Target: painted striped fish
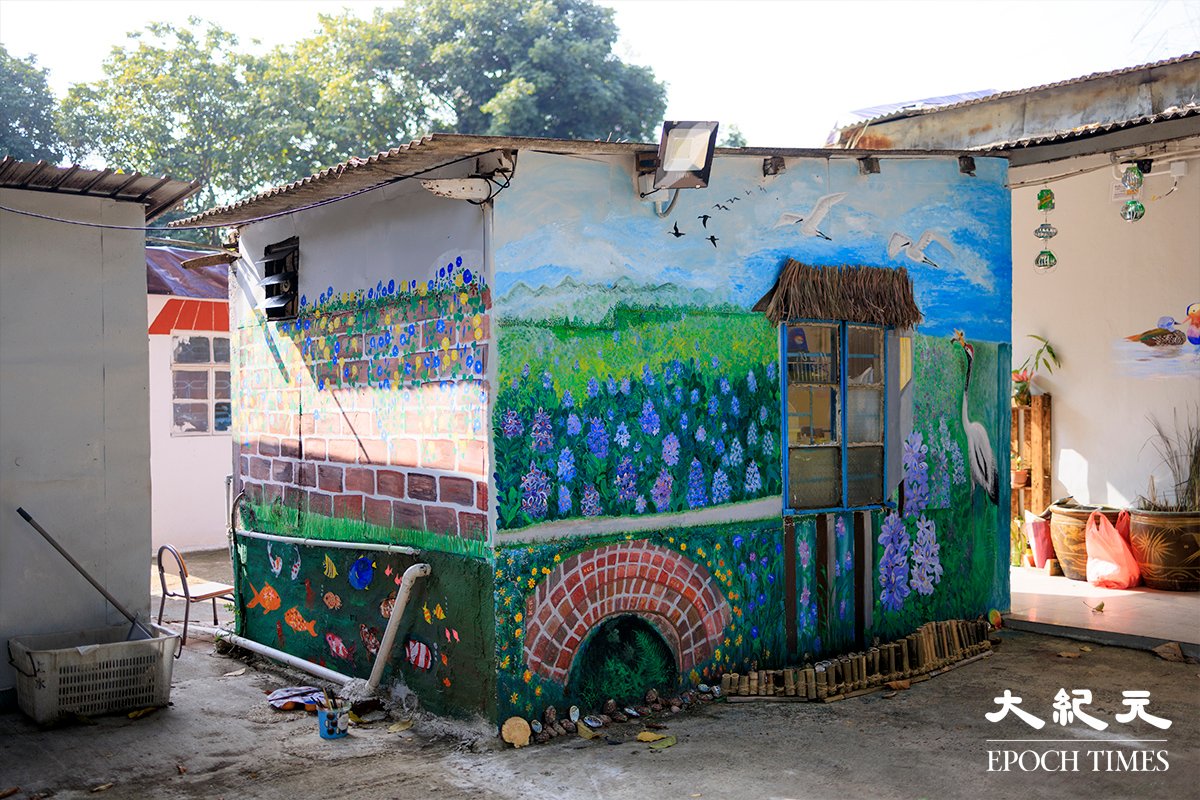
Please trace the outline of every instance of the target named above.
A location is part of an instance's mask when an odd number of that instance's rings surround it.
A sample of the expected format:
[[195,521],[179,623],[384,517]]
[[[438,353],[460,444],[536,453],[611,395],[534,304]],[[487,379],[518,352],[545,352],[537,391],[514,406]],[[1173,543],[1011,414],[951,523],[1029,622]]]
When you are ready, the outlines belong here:
[[409,639],[406,648],[406,656],[409,662],[414,666],[423,670],[428,670],[432,667],[433,661],[433,653],[431,648],[427,644],[415,639]]

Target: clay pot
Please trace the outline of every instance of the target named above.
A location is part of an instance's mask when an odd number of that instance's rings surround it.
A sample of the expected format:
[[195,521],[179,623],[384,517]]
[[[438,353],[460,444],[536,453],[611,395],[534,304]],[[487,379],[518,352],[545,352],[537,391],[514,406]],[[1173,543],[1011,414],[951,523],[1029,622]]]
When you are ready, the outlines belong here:
[[1073,580],[1087,581],[1086,522],[1092,512],[1100,510],[1109,521],[1115,525],[1119,509],[1096,506],[1065,506],[1053,505],[1051,509],[1050,533],[1053,547],[1065,576]]
[[1019,469],[1011,470],[1011,487],[1015,489],[1020,489],[1029,486],[1030,482],[1030,470],[1025,468]]
[[1130,544],[1144,583],[1149,588],[1173,591],[1200,591],[1200,512],[1155,512],[1130,509]]

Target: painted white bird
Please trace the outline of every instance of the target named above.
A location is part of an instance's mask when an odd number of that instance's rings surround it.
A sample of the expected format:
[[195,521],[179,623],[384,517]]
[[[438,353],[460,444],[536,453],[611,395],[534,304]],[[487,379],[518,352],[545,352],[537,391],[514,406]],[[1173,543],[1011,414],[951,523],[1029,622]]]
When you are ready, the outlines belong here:
[[993,451],[985,428],[981,423],[970,421],[968,413],[968,395],[971,378],[974,354],[973,346],[966,341],[961,330],[956,330],[953,340],[961,345],[967,357],[966,384],[964,388],[962,404],[962,423],[967,440],[972,481],[983,489],[993,504],[998,504],[999,488],[999,477]]
[[783,213],[773,227],[781,227],[800,224],[800,232],[806,236],[816,236],[832,242],[830,237],[820,231],[817,227],[827,215],[832,207],[846,197],[848,193],[843,192],[830,194],[820,197],[816,202],[812,210],[806,215],[790,212]]
[[953,249],[949,241],[933,230],[925,230],[914,244],[909,237],[901,233],[893,233],[888,244],[888,254],[890,258],[895,258],[902,252],[911,260],[918,263],[923,263],[937,268],[939,266],[925,255],[925,250],[931,243],[936,242],[953,255]]

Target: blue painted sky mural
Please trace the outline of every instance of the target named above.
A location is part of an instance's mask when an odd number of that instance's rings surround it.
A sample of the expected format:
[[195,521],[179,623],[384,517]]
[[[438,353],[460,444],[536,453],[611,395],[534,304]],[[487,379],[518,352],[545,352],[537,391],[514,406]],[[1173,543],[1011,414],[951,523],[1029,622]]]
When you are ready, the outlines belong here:
[[785,173],[764,178],[761,157],[717,157],[708,190],[682,190],[674,209],[662,220],[635,195],[629,165],[619,161],[561,157],[522,152],[514,185],[497,199],[496,288],[501,313],[519,317],[547,303],[521,304],[522,285],[549,294],[567,278],[569,291],[579,292],[573,281],[595,285],[670,286],[677,292],[688,292],[702,305],[729,303],[748,309],[772,286],[782,263],[789,257],[814,265],[859,264],[906,267],[914,278],[917,300],[925,316],[921,333],[949,336],[969,318],[969,339],[1004,342],[1010,339],[1011,252],[1006,164],[1002,159],[976,158],[976,176],[961,174],[955,158],[883,158],[880,174],[861,176],[855,158],[789,158]]

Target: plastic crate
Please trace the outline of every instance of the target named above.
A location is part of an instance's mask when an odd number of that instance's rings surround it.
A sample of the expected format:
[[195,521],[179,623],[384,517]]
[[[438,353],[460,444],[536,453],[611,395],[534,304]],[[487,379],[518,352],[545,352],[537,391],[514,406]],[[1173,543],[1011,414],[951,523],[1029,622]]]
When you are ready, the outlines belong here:
[[139,628],[129,640],[130,626],[123,626],[66,633],[11,637],[8,642],[10,662],[16,672],[18,707],[40,724],[53,723],[63,716],[78,715],[88,716],[168,704],[175,652],[180,636],[158,626],[151,626],[156,635],[151,639]]

